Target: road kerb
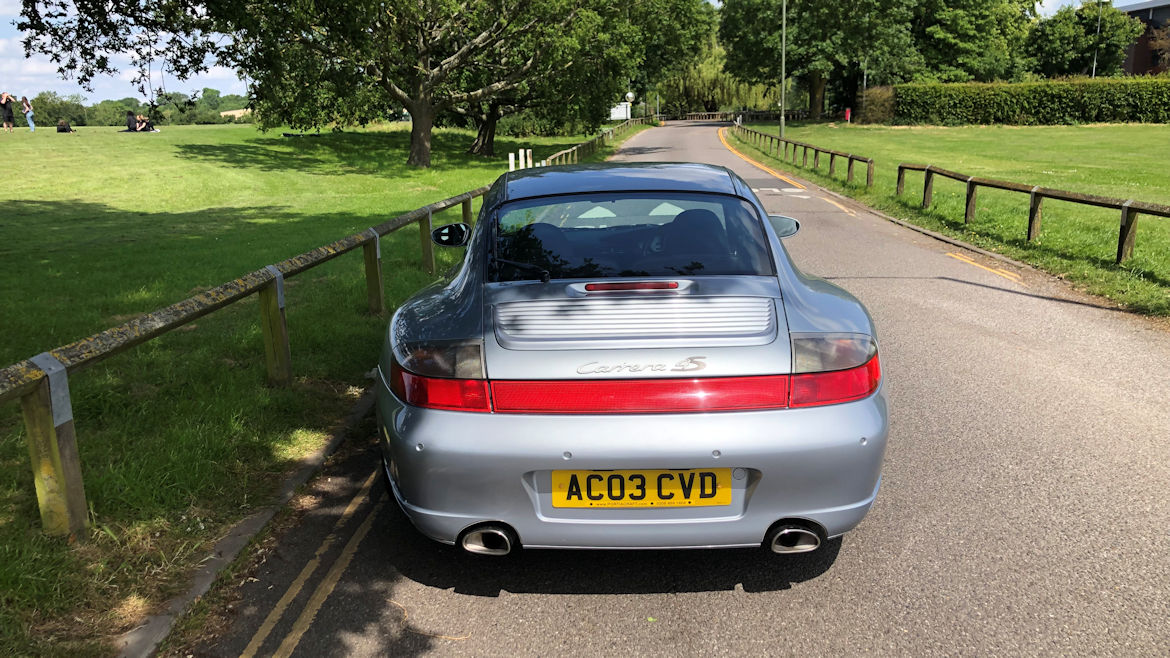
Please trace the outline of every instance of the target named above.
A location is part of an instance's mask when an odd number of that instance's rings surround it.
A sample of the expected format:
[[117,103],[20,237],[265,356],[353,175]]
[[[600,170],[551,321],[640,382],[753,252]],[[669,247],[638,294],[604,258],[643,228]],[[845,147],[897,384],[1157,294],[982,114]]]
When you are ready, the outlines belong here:
[[194,602],[207,593],[222,571],[233,563],[242,550],[264,529],[277,512],[284,508],[299,488],[317,474],[329,456],[334,453],[362,420],[374,409],[374,390],[371,386],[356,402],[340,427],[318,451],[302,460],[302,466],[287,479],[270,506],[240,521],[213,548],[211,554],[194,573],[189,590],[167,602],[161,612],[149,617],[144,624],[121,635],[114,641],[120,657],[135,658],[151,656],[170,633],[178,619],[182,617]]

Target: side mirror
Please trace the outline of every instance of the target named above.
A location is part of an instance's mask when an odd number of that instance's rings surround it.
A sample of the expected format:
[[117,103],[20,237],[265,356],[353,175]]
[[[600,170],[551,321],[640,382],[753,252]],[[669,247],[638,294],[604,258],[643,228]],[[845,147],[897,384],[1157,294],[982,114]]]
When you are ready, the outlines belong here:
[[450,247],[457,247],[466,245],[470,236],[471,228],[468,224],[462,223],[456,223],[439,227],[434,229],[431,234],[431,238],[434,243],[441,246]]
[[786,238],[796,234],[800,228],[800,224],[798,220],[786,216],[776,215],[769,215],[768,218],[779,238]]

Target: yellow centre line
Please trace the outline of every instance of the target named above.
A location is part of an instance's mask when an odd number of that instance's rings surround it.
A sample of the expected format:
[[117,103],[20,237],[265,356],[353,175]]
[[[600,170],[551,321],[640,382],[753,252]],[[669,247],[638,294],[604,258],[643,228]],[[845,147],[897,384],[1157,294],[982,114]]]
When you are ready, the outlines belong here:
[[1022,281],[1022,277],[1015,273],[1004,269],[987,267],[964,255],[952,252],[948,252],[946,255],[962,262],[969,264],[986,271],[1009,280],[1022,286],[1027,287]]
[[349,504],[330,532],[322,542],[313,556],[267,616],[241,655],[241,658],[251,658],[256,654],[291,602],[299,593],[308,579],[320,564],[323,555],[337,539],[337,533],[353,515],[361,502],[365,500],[378,473],[376,468]]
[[726,128],[720,128],[717,134],[720,140],[725,147],[734,154],[752,165],[785,182],[799,189],[806,189],[803,185],[791,179],[742,153],[731,146],[725,137]]

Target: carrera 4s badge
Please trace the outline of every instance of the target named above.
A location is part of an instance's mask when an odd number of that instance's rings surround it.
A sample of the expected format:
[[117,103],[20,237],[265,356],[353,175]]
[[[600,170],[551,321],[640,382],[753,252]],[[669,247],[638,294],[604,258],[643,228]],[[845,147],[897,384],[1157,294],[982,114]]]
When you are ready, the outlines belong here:
[[577,367],[576,372],[583,375],[594,374],[634,373],[643,372],[691,372],[701,370],[706,367],[705,356],[692,356],[679,361],[672,366],[660,363],[644,364],[631,363],[605,364],[597,362],[590,362]]

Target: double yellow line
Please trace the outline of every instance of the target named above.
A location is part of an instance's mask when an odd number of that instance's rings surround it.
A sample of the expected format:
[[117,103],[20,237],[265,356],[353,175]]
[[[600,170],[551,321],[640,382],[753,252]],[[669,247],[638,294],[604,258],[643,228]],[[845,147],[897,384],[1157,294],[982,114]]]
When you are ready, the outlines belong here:
[[792,186],[799,189],[806,189],[803,185],[795,181],[759,162],[749,157],[731,146],[725,137],[727,128],[720,128],[717,134],[720,140],[725,147],[734,154],[747,162],[773,176],[788,183]]
[[[244,658],[252,658],[256,655],[289,606],[301,591],[308,580],[321,564],[324,555],[338,539],[340,531],[354,515],[356,511],[367,498],[379,472],[376,468],[351,501],[315,553],[264,620],[241,655]],[[384,505],[386,499],[380,499],[345,545],[340,555],[310,597],[289,632],[273,655],[280,657],[290,656],[311,624],[316,614],[336,586],[342,574],[348,566],[359,545],[370,529],[374,520]]]

